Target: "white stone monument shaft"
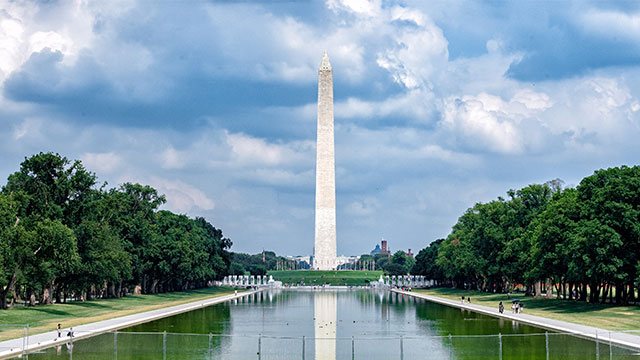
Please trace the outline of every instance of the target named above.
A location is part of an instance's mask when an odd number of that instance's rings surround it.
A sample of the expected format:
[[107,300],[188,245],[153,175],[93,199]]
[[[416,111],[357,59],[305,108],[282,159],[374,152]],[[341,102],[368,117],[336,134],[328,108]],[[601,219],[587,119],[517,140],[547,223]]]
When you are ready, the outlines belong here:
[[318,270],[331,270],[336,268],[336,212],[334,136],[333,91],[332,68],[327,54],[325,51],[319,68],[318,95],[317,138],[316,181],[315,235],[314,252],[314,268]]

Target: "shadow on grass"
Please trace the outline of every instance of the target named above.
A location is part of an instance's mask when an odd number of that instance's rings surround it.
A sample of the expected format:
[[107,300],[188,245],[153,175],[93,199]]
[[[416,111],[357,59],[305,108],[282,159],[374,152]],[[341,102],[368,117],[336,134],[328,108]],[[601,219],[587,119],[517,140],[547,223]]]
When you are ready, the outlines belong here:
[[99,302],[93,301],[86,301],[84,302],[77,302],[66,304],[69,306],[77,307],[81,308],[98,309],[110,309],[113,307]]
[[53,307],[33,307],[28,309],[28,310],[45,313],[50,315],[63,316],[63,317],[70,316],[73,314],[67,311],[63,311],[58,309],[54,309]]
[[439,294],[451,296],[462,295],[473,297],[483,302],[495,302],[496,304],[501,301],[509,303],[514,299],[519,299],[524,305],[525,310],[530,309],[548,311],[564,314],[570,314],[593,313],[603,311],[602,316],[617,316],[619,315],[609,311],[619,309],[633,312],[640,315],[640,306],[619,305],[609,304],[593,304],[584,302],[569,300],[526,297],[524,294],[512,294],[510,297],[505,294],[492,294],[476,291],[467,291],[456,289],[437,288],[431,290]]

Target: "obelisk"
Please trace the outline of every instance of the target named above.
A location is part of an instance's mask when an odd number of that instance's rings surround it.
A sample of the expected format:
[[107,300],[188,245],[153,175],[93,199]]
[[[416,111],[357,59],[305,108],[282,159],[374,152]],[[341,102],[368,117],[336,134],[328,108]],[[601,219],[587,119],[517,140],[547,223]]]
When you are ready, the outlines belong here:
[[318,96],[316,177],[315,239],[313,268],[317,270],[331,270],[336,268],[336,223],[335,178],[334,129],[333,102],[333,90],[332,69],[327,52],[324,52],[318,72]]

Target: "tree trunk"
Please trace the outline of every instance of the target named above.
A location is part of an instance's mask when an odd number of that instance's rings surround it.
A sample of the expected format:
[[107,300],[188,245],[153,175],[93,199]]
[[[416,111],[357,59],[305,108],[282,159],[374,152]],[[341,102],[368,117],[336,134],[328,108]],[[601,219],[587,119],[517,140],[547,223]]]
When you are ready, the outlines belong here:
[[9,282],[5,288],[6,289],[0,290],[0,308],[5,309],[7,309],[8,306],[7,301],[7,296],[10,291],[13,291],[14,286],[17,279],[17,268],[12,275],[12,276]]
[[109,283],[111,284],[108,284],[108,297],[113,298],[117,297],[116,296],[116,288],[114,284],[113,283]]
[[620,281],[616,281],[614,285],[615,287],[615,303],[617,304],[621,304],[622,302],[622,294],[621,287],[622,289],[622,284]]
[[555,282],[553,286],[555,287],[556,291],[556,298],[559,299],[560,299],[562,293],[561,289],[562,285],[561,281],[557,281],[559,282]]
[[603,304],[606,303],[606,302],[611,286],[609,283],[605,283],[602,293],[602,298],[600,302]]
[[155,278],[152,282],[149,292],[149,293],[154,294],[155,294],[157,290],[158,280],[156,279]]
[[45,287],[43,290],[41,299],[41,304],[44,305],[51,304],[51,292],[49,287]]
[[55,292],[54,291],[55,296],[55,300],[57,304],[61,303],[61,295],[62,291],[59,286],[57,286]]

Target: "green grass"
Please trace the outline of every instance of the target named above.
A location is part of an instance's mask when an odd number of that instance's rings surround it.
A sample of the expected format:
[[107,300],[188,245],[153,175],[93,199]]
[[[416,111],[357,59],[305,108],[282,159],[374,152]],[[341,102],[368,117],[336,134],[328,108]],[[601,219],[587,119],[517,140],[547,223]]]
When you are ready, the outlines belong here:
[[524,313],[542,317],[612,330],[640,330],[640,306],[617,306],[579,302],[568,300],[526,297],[519,294],[511,294],[511,299],[505,294],[495,294],[476,291],[469,291],[445,288],[438,288],[426,290],[414,290],[416,292],[450,299],[459,300],[461,296],[470,297],[473,303],[497,308],[499,302],[503,301],[507,311],[509,311],[512,298],[520,299],[524,306]]
[[334,285],[361,286],[368,285],[370,281],[377,281],[383,272],[381,271],[355,271],[351,270],[337,271],[298,270],[292,270],[290,271],[269,271],[268,274],[273,276],[274,280],[282,281],[285,284],[290,284],[321,285],[325,284]]
[[72,302],[65,304],[56,304],[31,307],[18,306],[5,310],[0,310],[0,341],[22,336],[24,324],[29,324],[29,334],[35,334],[54,330],[59,322],[65,328],[161,308],[224,295],[232,293],[232,289],[215,287],[188,291],[149,295],[128,296],[118,299],[109,299],[80,302]]

